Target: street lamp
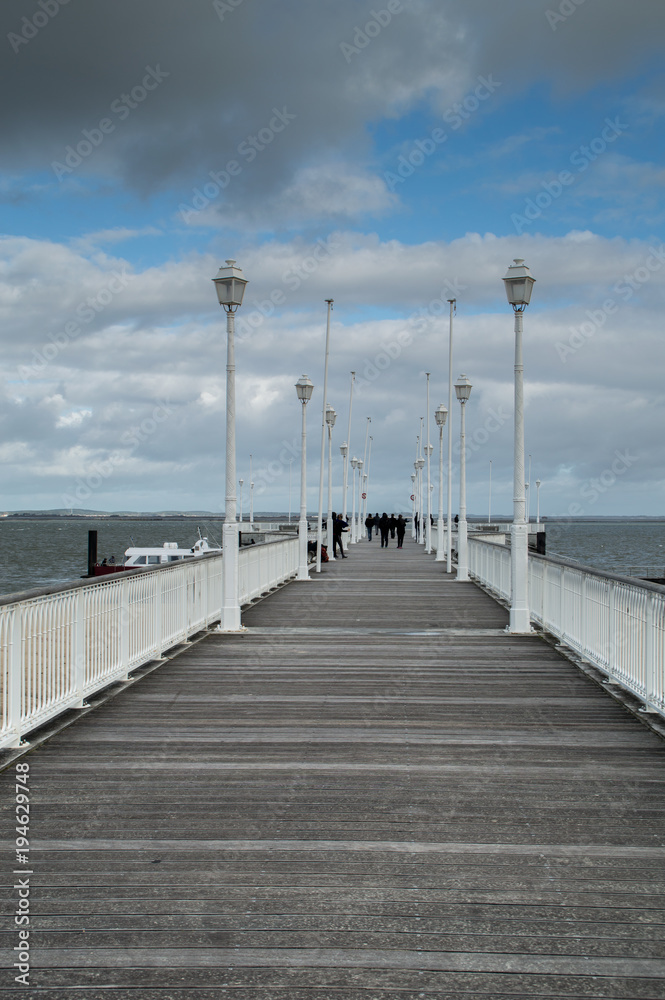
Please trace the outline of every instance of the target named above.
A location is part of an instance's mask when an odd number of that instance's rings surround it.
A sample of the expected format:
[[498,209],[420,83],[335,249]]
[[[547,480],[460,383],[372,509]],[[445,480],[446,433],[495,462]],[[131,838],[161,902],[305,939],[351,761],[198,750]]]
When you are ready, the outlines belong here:
[[[348,480],[348,455],[349,451],[348,444],[345,440],[340,447],[340,451],[342,458],[343,481],[342,502],[342,511],[341,515],[343,520],[347,522],[347,502]],[[349,545],[351,540],[351,533],[349,533]]]
[[360,543],[362,536],[362,531],[363,527],[361,495],[362,469],[365,462],[361,459],[357,459],[358,483],[358,497],[357,518],[356,541]]
[[467,525],[466,516],[466,481],[465,458],[465,406],[470,396],[472,386],[468,379],[465,375],[461,375],[455,385],[456,396],[461,405],[460,468],[460,499],[458,533],[458,550],[457,581],[468,581]]
[[355,544],[356,540],[356,488],[355,475],[358,463],[357,457],[353,456],[350,461],[352,469],[352,513],[351,520],[350,543]]
[[541,480],[537,479],[535,482],[537,493],[537,518],[536,523],[540,525],[540,513],[539,496],[539,492],[541,484]]
[[241,305],[247,281],[233,259],[228,259],[213,280],[215,285],[219,303],[225,309],[227,316],[226,413],[226,465],[225,518],[223,528],[223,595],[220,626],[220,631],[238,631],[241,627],[241,617],[239,597],[238,550],[238,525],[236,519],[236,495],[235,383],[234,322],[236,309]]
[[416,540],[417,535],[416,534],[415,518],[416,510],[416,474],[415,472],[410,475],[412,486],[412,539]]
[[417,500],[419,520],[419,535],[417,532],[417,541],[424,544],[423,517],[423,494],[422,471],[426,461],[420,456],[414,463],[417,475]]
[[328,556],[329,560],[334,560],[333,528],[332,515],[332,459],[331,440],[332,432],[336,419],[336,412],[332,406],[328,404],[326,410],[325,419],[328,432],[328,499],[327,522],[327,534]]
[[346,452],[342,452],[343,460],[343,507],[342,514],[343,520],[347,521],[347,495],[348,485],[349,451],[348,451],[351,435],[352,412],[353,398],[353,390],[355,379],[355,371],[351,371],[350,396],[348,422],[347,439],[342,447],[346,447]]
[[306,406],[311,398],[314,386],[309,377],[303,374],[296,384],[297,395],[302,405],[301,444],[301,477],[299,535],[299,561],[297,581],[309,581],[308,566],[308,553],[307,549],[308,535],[306,500]]
[[243,489],[244,479],[241,478],[238,480],[240,489],[239,490],[239,505],[238,518],[241,525],[243,521]]
[[535,282],[522,258],[516,258],[503,279],[508,301],[514,310],[515,326],[514,407],[514,455],[513,520],[511,527],[511,599],[509,632],[518,634],[531,632],[528,598],[528,527],[525,520],[526,508],[525,494],[523,376],[522,338],[523,328],[523,312],[530,301],[532,289]]
[[447,408],[442,402],[435,411],[435,421],[439,429],[439,502],[437,526],[437,548],[435,561],[445,561],[445,550],[443,520],[443,429],[446,423],[448,412]]
[[249,457],[250,461],[250,472],[249,495],[250,499],[249,512],[249,516],[250,526],[253,530],[253,495],[254,483],[252,480],[252,457],[251,453]]

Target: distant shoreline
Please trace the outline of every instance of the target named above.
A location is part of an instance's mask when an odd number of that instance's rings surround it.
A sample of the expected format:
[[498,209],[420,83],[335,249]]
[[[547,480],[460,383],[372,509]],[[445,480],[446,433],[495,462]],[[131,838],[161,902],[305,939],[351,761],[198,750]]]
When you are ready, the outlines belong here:
[[[86,512],[24,511],[0,513],[0,520],[110,520],[143,521],[148,520],[163,521],[188,519],[192,520],[201,519],[224,522],[224,514],[204,511],[194,512],[133,512],[121,513],[90,511]],[[549,515],[540,518],[545,530],[548,524],[561,523],[600,523],[615,522],[628,523],[665,522],[665,515],[599,515],[587,516]],[[288,513],[254,513],[254,522],[259,523],[282,521],[288,521]],[[508,515],[493,515],[491,525],[511,523],[513,518]],[[467,515],[468,522],[476,524],[487,524],[487,519],[480,515]],[[308,520],[317,519],[317,512],[308,512],[307,516]],[[299,519],[292,513],[291,522],[296,527]],[[250,524],[245,514],[242,524]],[[537,523],[532,519],[531,524]]]

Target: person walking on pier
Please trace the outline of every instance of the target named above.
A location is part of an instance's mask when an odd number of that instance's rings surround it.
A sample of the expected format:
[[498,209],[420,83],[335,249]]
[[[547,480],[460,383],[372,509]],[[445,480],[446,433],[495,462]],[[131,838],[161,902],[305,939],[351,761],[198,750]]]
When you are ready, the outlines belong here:
[[419,515],[416,511],[414,518],[415,533],[416,541],[417,543],[419,540],[419,530],[420,528]]
[[397,524],[397,520],[394,514],[392,514],[389,519],[390,536],[393,540],[395,537],[395,533]]
[[342,516],[333,512],[332,516],[333,522],[333,556],[337,558],[337,548],[339,548],[341,558],[346,558],[344,551],[342,540],[342,532],[348,528],[348,523],[343,520]]
[[379,521],[379,528],[381,536],[381,547],[388,547],[388,538],[390,525],[388,516],[385,511]]
[[374,519],[370,512],[367,517],[365,521],[365,526],[367,530],[368,537],[368,541],[372,541],[372,530],[374,526]]
[[397,548],[402,548],[406,529],[406,522],[403,516],[400,514],[396,521]]

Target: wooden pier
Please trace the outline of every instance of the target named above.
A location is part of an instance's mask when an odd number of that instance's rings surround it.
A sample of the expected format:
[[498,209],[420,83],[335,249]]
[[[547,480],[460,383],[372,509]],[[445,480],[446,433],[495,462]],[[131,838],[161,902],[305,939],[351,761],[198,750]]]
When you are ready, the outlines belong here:
[[[29,990],[14,984],[15,927],[4,934],[2,997],[87,998],[110,1000],[354,1000],[611,998],[657,1000],[665,997],[665,743],[541,638],[506,635],[507,612],[472,583],[458,583],[408,538],[403,550],[362,542],[307,583],[292,583],[245,610],[243,635],[210,634],[20,759],[30,767],[31,966]],[[0,776],[13,821],[14,765]],[[4,837],[11,868],[14,838],[11,821]]]

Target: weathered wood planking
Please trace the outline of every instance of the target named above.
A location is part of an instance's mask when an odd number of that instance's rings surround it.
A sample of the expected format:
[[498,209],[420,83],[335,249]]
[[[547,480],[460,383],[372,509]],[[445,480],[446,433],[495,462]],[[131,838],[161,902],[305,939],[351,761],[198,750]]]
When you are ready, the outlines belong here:
[[[665,874],[665,748],[660,740],[540,639],[505,635],[507,612],[472,584],[458,584],[408,539],[402,551],[363,542],[308,583],[291,584],[244,612],[245,635],[211,635],[30,754],[34,960],[30,987],[41,997],[160,998],[231,997],[235,1000],[369,1000],[421,997],[662,998],[665,994],[663,882]],[[19,996],[8,968],[4,996]],[[1,775],[6,799],[13,773]]]

